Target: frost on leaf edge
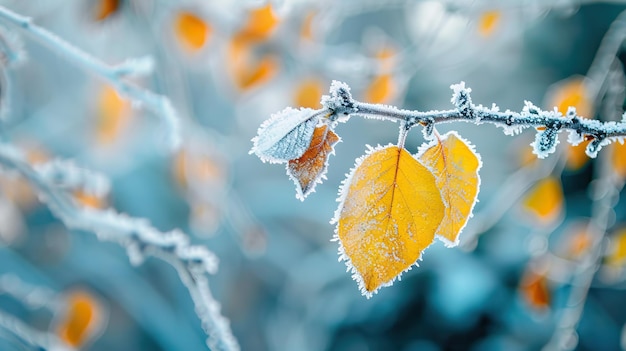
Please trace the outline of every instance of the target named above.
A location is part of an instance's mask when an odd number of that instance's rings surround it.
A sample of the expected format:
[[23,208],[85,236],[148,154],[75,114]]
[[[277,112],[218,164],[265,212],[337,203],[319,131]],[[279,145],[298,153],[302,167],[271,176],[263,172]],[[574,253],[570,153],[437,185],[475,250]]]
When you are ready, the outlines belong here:
[[[481,155],[476,151],[476,147],[466,139],[462,137],[455,131],[450,131],[440,136],[442,142],[447,139],[451,135],[453,135],[466,144],[471,151],[476,155],[478,162],[478,166],[476,170],[478,181],[477,186],[477,190],[475,198],[465,222],[461,227],[455,241],[451,241],[441,235],[436,230],[435,236],[439,241],[443,242],[446,247],[450,248],[458,246],[460,242],[460,237],[462,232],[467,226],[471,218],[473,218],[475,205],[479,202],[478,196],[480,193],[480,189],[482,181],[479,170],[480,171],[483,165]],[[424,143],[419,147],[417,152],[413,157],[421,163],[420,159],[423,154],[429,149],[437,145],[438,141],[435,137],[431,141]],[[444,200],[442,196],[442,201],[447,209],[449,205]],[[422,163],[427,168],[434,174],[432,168]]]
[[[362,295],[369,299],[382,288],[392,286],[396,280],[401,281],[403,273],[411,270],[413,266],[420,267],[418,262],[422,260],[423,254],[435,241],[435,240],[420,252],[420,254],[416,261],[394,277],[390,281],[383,283],[371,292],[366,290],[363,278],[353,264],[350,258],[346,253],[342,243],[338,235],[338,227],[339,217],[343,208],[350,184],[356,171],[365,159],[374,153],[390,147],[398,147],[395,143],[390,143],[384,146],[378,145],[375,148],[366,143],[367,150],[365,154],[355,160],[355,164],[342,182],[339,188],[337,201],[339,205],[335,212],[330,224],[336,224],[333,237],[330,241],[332,242],[337,241],[339,246],[338,249],[339,262],[343,261],[346,265],[346,272],[350,272],[353,280],[357,282],[358,288]],[[423,166],[430,170],[430,168],[426,167],[420,160],[415,160]],[[401,147],[400,149],[405,149]]]
[[316,127],[318,118],[320,114],[320,110],[316,110],[309,108],[303,108],[303,107],[296,109],[291,107],[287,107],[282,110],[273,114],[258,127],[256,136],[251,139],[253,145],[248,153],[257,155],[261,160],[262,162],[275,163],[284,163],[290,161],[287,159],[282,159],[269,156],[260,151],[258,147],[259,138],[266,130],[272,124],[282,118],[286,118],[290,114],[298,113],[302,115],[295,124],[296,119],[294,119],[294,126],[274,142],[274,145],[279,142],[301,124],[311,120]]
[[[327,179],[326,175],[328,170],[330,156],[335,155],[335,149],[334,145],[342,142],[342,138],[335,133],[338,139],[338,141],[331,146],[331,150],[325,159],[324,165],[322,170],[318,174],[315,178],[309,190],[305,192],[302,191],[302,186],[299,181],[296,177],[292,175],[289,169],[289,162],[286,162],[285,170],[287,175],[294,183],[296,190],[296,198],[301,201],[304,201],[307,196],[315,192],[317,184],[321,184]],[[329,131],[335,131],[328,124]]]

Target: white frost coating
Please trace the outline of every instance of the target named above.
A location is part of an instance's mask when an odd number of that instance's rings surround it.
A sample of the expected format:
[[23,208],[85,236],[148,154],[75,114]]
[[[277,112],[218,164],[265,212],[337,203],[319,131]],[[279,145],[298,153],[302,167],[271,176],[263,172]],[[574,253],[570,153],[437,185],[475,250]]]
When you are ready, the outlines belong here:
[[583,142],[585,140],[584,139],[583,135],[574,130],[570,130],[568,134],[567,142],[571,144],[571,145],[576,146]]
[[[473,218],[473,211],[477,202],[479,202],[478,197],[482,180],[480,176],[480,170],[483,165],[482,159],[480,155],[476,150],[475,146],[466,139],[462,137],[455,131],[451,131],[440,137],[441,141],[446,140],[449,136],[453,135],[461,141],[465,143],[468,147],[475,155],[478,162],[478,166],[476,170],[477,178],[477,191],[475,197],[471,199],[472,203],[469,213],[464,223],[459,230],[457,238],[454,242],[449,240],[440,234],[438,228],[436,232],[436,236],[445,246],[449,248],[457,246],[460,242],[460,235],[466,226],[470,218]],[[418,149],[418,150],[414,157],[418,161],[425,152],[432,147],[436,146],[438,143],[437,138],[427,143],[422,144]],[[447,209],[450,205],[446,203],[446,199],[442,195],[442,201]],[[426,165],[423,166],[427,167],[433,174],[435,174],[434,170]]]
[[[329,224],[337,224],[335,228],[335,233],[331,241],[337,241],[339,246],[338,249],[339,262],[344,261],[346,265],[346,272],[350,272],[353,280],[355,280],[362,295],[369,299],[382,288],[392,286],[396,279],[401,281],[401,275],[406,272],[412,269],[413,266],[419,267],[418,261],[421,261],[423,253],[427,248],[423,250],[418,258],[415,262],[389,281],[382,284],[374,290],[370,292],[366,290],[364,279],[354,266],[350,258],[346,253],[342,243],[338,235],[338,225],[340,216],[343,209],[351,182],[356,171],[365,159],[372,154],[378,151],[391,147],[397,147],[397,145],[391,143],[384,146],[378,145],[374,148],[366,144],[366,153],[355,160],[355,164],[341,184],[339,189],[337,201],[339,205],[332,218]],[[419,160],[418,162],[423,165]]]
[[450,88],[454,91],[451,100],[452,104],[461,110],[471,107],[471,100],[469,95],[472,91],[471,88],[465,87],[465,82],[461,81],[460,83],[451,85]]
[[559,144],[558,135],[559,130],[551,128],[546,128],[545,130],[537,133],[534,141],[530,144],[533,149],[533,152],[538,158],[543,159],[547,157],[556,150],[556,146]]
[[315,110],[308,108],[294,109],[289,107],[275,114],[274,114],[259,127],[257,134],[252,140],[253,146],[250,152],[256,154],[263,162],[278,163],[283,163],[302,156],[309,146],[311,141],[314,130],[318,120]]
[[347,97],[350,101],[352,99],[350,91],[350,87],[346,83],[335,80],[332,80],[329,92],[330,95],[323,95],[320,102],[324,106],[329,109],[334,110],[345,106],[345,100]]
[[24,62],[27,57],[26,52],[24,49],[24,45],[21,39],[15,32],[10,30],[3,26],[0,26],[0,60],[3,64],[5,66],[12,68],[17,66]]
[[151,56],[144,56],[142,57],[134,58],[130,58],[115,66],[114,67],[115,72],[119,75],[124,76],[131,76],[135,77],[140,76],[145,76],[150,74],[154,71],[155,63],[155,59]]
[[107,195],[110,189],[110,183],[107,177],[96,172],[78,167],[71,161],[55,159],[55,160],[34,166],[34,169],[48,182],[63,189],[70,190],[75,190],[79,189],[90,195],[101,197]]

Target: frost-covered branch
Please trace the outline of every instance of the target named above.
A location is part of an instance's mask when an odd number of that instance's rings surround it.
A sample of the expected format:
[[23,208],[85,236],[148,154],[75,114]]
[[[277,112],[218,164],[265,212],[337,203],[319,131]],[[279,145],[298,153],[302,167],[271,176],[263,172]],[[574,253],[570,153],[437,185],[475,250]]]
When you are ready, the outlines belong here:
[[63,39],[51,32],[33,23],[32,19],[16,13],[0,5],[0,18],[3,22],[11,24],[21,29],[40,43],[61,54],[67,59],[77,65],[95,74],[108,82],[122,95],[128,98],[138,105],[144,105],[154,113],[160,116],[169,128],[169,141],[172,148],[177,149],[180,143],[180,129],[178,116],[171,102],[168,98],[138,86],[125,79],[131,76],[146,75],[152,71],[154,64],[153,58],[147,57],[129,59],[118,65],[109,65],[72,45]]
[[409,127],[420,125],[425,127],[424,132],[427,138],[431,136],[435,124],[458,121],[469,122],[479,124],[490,123],[503,128],[506,135],[514,135],[520,133],[524,128],[534,127],[538,129],[535,140],[531,145],[535,154],[540,158],[544,158],[554,152],[559,141],[557,137],[560,131],[566,130],[570,132],[568,140],[572,145],[577,145],[585,140],[590,140],[586,150],[587,156],[596,157],[598,151],[604,146],[616,140],[622,142],[626,134],[626,121],[616,122],[611,121],[603,122],[578,116],[575,110],[572,106],[564,117],[556,108],[552,111],[544,111],[527,100],[521,112],[515,112],[508,110],[501,112],[495,104],[490,108],[473,104],[470,95],[472,89],[465,87],[464,82],[451,86],[454,92],[452,99],[455,109],[424,112],[420,111],[404,110],[392,106],[364,103],[352,99],[349,85],[335,81],[331,85],[329,96],[323,96],[322,103],[326,115],[330,120],[342,121],[353,115],[404,122]]
[[69,228],[94,232],[100,240],[116,242],[125,247],[133,264],[139,264],[148,256],[153,256],[164,260],[176,269],[182,281],[188,289],[196,307],[196,312],[202,322],[203,328],[209,337],[206,344],[213,350],[239,350],[238,345],[230,330],[229,323],[220,313],[220,306],[213,298],[209,289],[207,276],[217,271],[218,260],[212,252],[202,246],[191,245],[188,236],[178,230],[163,233],[154,228],[144,219],[130,217],[111,210],[100,210],[80,207],[65,190],[64,186],[52,181],[49,175],[50,169],[43,167],[43,171],[31,167],[17,150],[6,144],[0,146],[0,165],[8,170],[15,170],[28,181],[37,191],[42,201],[47,203],[52,212]]
[[23,342],[39,350],[52,351],[71,351],[75,349],[65,344],[53,334],[48,333],[36,330],[27,325],[19,319],[0,310],[0,328],[13,335]]

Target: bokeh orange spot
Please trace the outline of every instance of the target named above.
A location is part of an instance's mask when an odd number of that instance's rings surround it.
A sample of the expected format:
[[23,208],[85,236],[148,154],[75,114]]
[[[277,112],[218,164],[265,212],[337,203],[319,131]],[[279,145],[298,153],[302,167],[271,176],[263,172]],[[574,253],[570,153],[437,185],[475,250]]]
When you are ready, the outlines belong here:
[[270,36],[279,22],[279,18],[275,14],[270,4],[253,10],[250,10],[247,21],[240,31],[237,33],[236,38],[239,40],[256,42],[265,40]]
[[367,102],[374,103],[384,103],[388,102],[393,99],[396,92],[395,82],[391,74],[383,74],[374,78],[369,85],[365,91],[364,97]]
[[613,142],[610,146],[612,169],[617,175],[623,179],[626,178],[626,145],[622,144],[618,142]]
[[96,299],[86,292],[82,291],[77,291],[70,294],[67,299],[68,307],[61,321],[58,325],[57,332],[58,336],[69,345],[73,347],[79,347],[87,342],[102,325],[103,320],[102,315],[102,308]]
[[94,8],[94,19],[97,21],[101,21],[106,19],[113,14],[119,9],[120,4],[120,0],[98,0],[98,1]]
[[187,48],[193,51],[196,51],[204,47],[212,30],[210,25],[201,18],[190,12],[183,11],[178,14],[175,19],[175,32],[178,38],[185,46]]
[[585,141],[575,146],[570,144],[567,149],[566,156],[566,167],[570,170],[575,171],[580,169],[588,163],[589,159],[585,151],[589,141]]
[[551,299],[551,293],[546,276],[529,270],[522,277],[519,290],[521,295],[528,304],[532,307],[539,310],[545,310],[550,307]]
[[115,140],[126,123],[131,111],[131,106],[129,101],[121,97],[118,93],[112,86],[106,85],[100,92],[97,105],[98,107],[98,121],[96,135],[97,133],[97,139],[100,143],[107,144],[111,143]]
[[500,11],[496,10],[489,10],[491,11],[486,11],[482,13],[478,21],[478,31],[480,35],[484,37],[488,37],[492,35],[498,27],[499,23],[500,25],[502,15]]
[[305,17],[303,21],[300,34],[302,39],[306,40],[311,41],[314,39],[313,27],[313,22],[315,18],[316,12],[314,11],[310,11]]
[[294,96],[294,102],[297,107],[318,108],[320,104],[320,100],[323,93],[323,87],[321,81],[317,79],[313,78],[303,80],[296,89]]
[[173,174],[175,179],[180,186],[184,188],[187,187],[190,179],[199,182],[218,184],[223,184],[226,180],[226,171],[221,163],[205,155],[195,155],[186,150],[181,150],[174,159],[173,168]]
[[74,192],[73,196],[76,201],[83,206],[95,209],[100,209],[106,207],[106,201],[104,198],[79,190]]
[[615,234],[611,237],[609,252],[606,259],[606,263],[612,266],[623,266],[626,262],[626,229],[621,229]]
[[586,228],[577,232],[576,232],[568,238],[568,247],[566,251],[567,257],[575,259],[579,258],[588,251],[592,244],[592,239]]
[[547,225],[553,223],[560,215],[563,208],[564,198],[561,183],[556,177],[551,176],[538,181],[526,195],[522,203],[526,212],[532,216],[532,223]]

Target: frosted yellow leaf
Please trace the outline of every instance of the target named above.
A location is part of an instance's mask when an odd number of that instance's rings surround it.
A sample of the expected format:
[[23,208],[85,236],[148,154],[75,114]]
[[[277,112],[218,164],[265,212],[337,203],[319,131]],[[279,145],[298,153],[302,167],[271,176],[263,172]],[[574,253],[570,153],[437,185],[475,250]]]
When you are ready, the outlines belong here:
[[391,74],[381,74],[383,75],[376,76],[371,82],[365,91],[364,97],[367,102],[374,103],[385,103],[390,101],[394,96],[396,92],[396,88],[394,80]]
[[100,92],[98,99],[98,115],[97,138],[99,142],[105,144],[113,142],[119,134],[127,120],[131,112],[131,106],[128,100],[122,98],[113,87],[106,85]]
[[486,11],[481,14],[478,21],[478,31],[481,36],[486,37],[491,36],[498,27],[499,23],[500,25],[502,15],[500,11],[496,10],[489,10],[491,11]]
[[73,347],[80,347],[101,330],[104,325],[105,319],[102,307],[97,299],[86,292],[82,291],[74,291],[67,298],[67,309],[57,325],[57,334],[61,340],[65,341],[69,345]]
[[329,157],[334,151],[334,145],[341,140],[326,124],[316,128],[313,134],[310,145],[306,152],[299,158],[288,162],[287,168],[287,172],[296,185],[297,197],[302,200],[314,190],[316,183],[319,183],[326,173]]
[[548,108],[557,107],[557,110],[565,116],[569,107],[576,107],[577,115],[589,118],[593,118],[593,102],[587,90],[587,86],[585,82],[585,78],[581,76],[574,76],[553,84],[546,94],[546,107]]
[[566,162],[566,167],[570,170],[575,171],[581,169],[589,161],[589,157],[586,154],[586,148],[589,142],[588,140],[587,140],[575,146],[569,144],[567,150],[566,157],[567,155]]
[[611,238],[609,249],[609,253],[606,259],[606,263],[613,266],[618,266],[626,264],[626,229],[622,229],[614,235]]
[[94,19],[98,21],[104,20],[113,14],[117,11],[120,5],[120,0],[97,0],[94,9]]
[[532,307],[538,310],[545,310],[550,307],[551,299],[551,292],[548,284],[547,277],[543,274],[535,272],[530,269],[524,274],[520,283],[520,293],[526,302]]
[[564,198],[561,183],[557,178],[551,176],[538,181],[533,187],[525,196],[522,203],[525,210],[532,216],[533,223],[545,225],[553,223],[561,214],[563,207]]
[[174,29],[176,36],[185,47],[193,51],[196,51],[202,48],[206,43],[211,31],[211,26],[204,20],[191,12],[183,11],[176,15],[174,23]]
[[420,150],[418,158],[423,164],[431,169],[434,175],[444,203],[446,207],[444,217],[436,233],[448,246],[454,246],[458,244],[458,237],[470,217],[478,195],[480,184],[480,178],[478,172],[482,165],[480,158],[469,143],[452,131],[442,136],[436,135],[435,140]]
[[610,144],[611,149],[611,158],[612,168],[615,173],[622,178],[626,178],[626,145],[617,142]]
[[396,277],[416,263],[424,249],[433,242],[436,230],[444,215],[444,205],[434,177],[430,171],[404,149],[392,145],[371,150],[365,157],[357,161],[357,165],[345,182],[341,189],[340,204],[335,216],[337,238],[340,242],[340,258],[344,260],[353,273],[353,277],[358,283],[362,293],[369,297],[381,287],[391,285]]
[[311,78],[305,80],[300,83],[296,89],[294,96],[294,100],[296,107],[300,107],[315,108],[319,106],[321,97],[323,93],[322,83],[317,79]]
[[275,28],[279,21],[270,4],[250,11],[247,21],[243,27],[236,36],[239,40],[250,41],[261,41],[269,37]]

